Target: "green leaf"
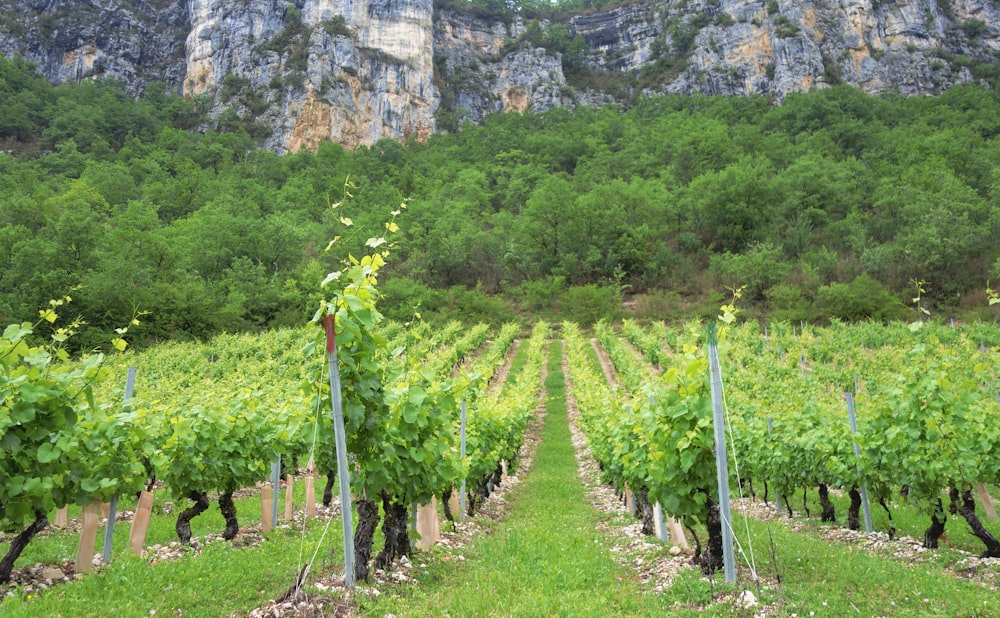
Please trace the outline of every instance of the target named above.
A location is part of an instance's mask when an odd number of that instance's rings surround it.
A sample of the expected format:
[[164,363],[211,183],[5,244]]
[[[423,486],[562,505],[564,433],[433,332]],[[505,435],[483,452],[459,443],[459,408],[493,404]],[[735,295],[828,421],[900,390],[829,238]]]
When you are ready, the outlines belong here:
[[16,343],[33,332],[32,327],[30,323],[23,323],[21,324],[9,324],[4,330],[2,338],[12,343]]
[[413,424],[416,422],[420,412],[420,408],[416,406],[408,406],[404,409],[402,417],[404,421],[409,424]]
[[422,405],[427,396],[427,392],[421,387],[417,385],[412,385],[409,389],[407,397],[409,402],[414,406],[418,407]]
[[61,451],[55,444],[49,443],[45,443],[40,445],[37,451],[37,458],[40,463],[46,464],[56,460],[61,455]]

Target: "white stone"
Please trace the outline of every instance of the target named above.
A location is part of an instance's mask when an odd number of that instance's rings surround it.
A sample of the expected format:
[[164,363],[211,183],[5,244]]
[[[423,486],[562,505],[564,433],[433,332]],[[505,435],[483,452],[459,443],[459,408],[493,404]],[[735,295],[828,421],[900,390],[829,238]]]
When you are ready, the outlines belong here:
[[60,580],[66,575],[61,569],[53,567],[47,567],[42,570],[41,575],[43,579],[48,580]]

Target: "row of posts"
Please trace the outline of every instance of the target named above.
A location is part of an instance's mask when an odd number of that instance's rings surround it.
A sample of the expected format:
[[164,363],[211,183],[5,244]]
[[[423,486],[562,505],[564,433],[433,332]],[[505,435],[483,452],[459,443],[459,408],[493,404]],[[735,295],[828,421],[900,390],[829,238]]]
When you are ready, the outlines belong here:
[[[991,497],[983,484],[978,484],[976,488],[977,495],[988,517],[996,518],[996,510]],[[874,530],[871,515],[869,500],[866,487],[862,485],[858,490],[861,497],[866,532],[871,534]],[[858,434],[854,397],[854,393],[845,390],[844,394],[847,404],[850,426],[852,434]],[[806,368],[804,353],[800,353],[800,368],[804,378]],[[776,510],[782,510],[781,495],[776,494]],[[861,458],[859,445],[855,442],[853,448],[856,458]],[[861,389],[856,374],[854,380],[856,393]],[[768,417],[767,422],[768,433],[772,432],[772,419]],[[982,337],[980,343],[980,350],[985,353],[985,345]],[[856,466],[857,471],[860,476],[860,467]],[[767,330],[765,326],[765,339],[767,336]],[[951,326],[955,326],[954,319]]]
[[[339,366],[336,355],[334,316],[330,315],[323,320],[327,338],[327,349],[331,395],[331,413],[334,427],[343,534],[345,584],[349,589],[355,585],[353,528],[348,461],[340,385]],[[103,514],[107,519],[107,523],[102,558],[104,564],[110,561],[119,496],[115,494],[107,504],[93,503],[84,507],[82,514],[82,528],[75,569],[79,574],[92,570],[96,532]],[[266,533],[278,519],[278,488],[280,481],[281,461],[279,455],[271,466],[270,484],[265,484],[261,493],[262,517],[262,532]],[[153,496],[151,492],[145,491],[141,493],[130,537],[130,545],[137,554],[142,550],[152,509]],[[307,496],[306,517],[315,516],[314,479],[310,473],[306,478],[306,492]],[[127,412],[130,408],[134,389],[136,369],[129,366],[123,406]],[[290,519],[292,514],[292,475],[287,475],[284,518]],[[464,400],[461,405],[461,457],[466,455],[466,405]],[[418,518],[429,519],[432,514],[437,515],[434,503],[418,511]],[[55,526],[67,525],[67,509],[57,510]],[[460,495],[459,511],[463,520],[465,515],[465,480],[463,479]],[[312,461],[308,469],[312,472]]]
[[[715,325],[708,326],[708,356],[713,409],[720,517],[722,525],[725,581],[731,583],[736,581],[734,549],[725,430],[724,401]],[[354,587],[354,553],[352,511],[347,505],[351,504],[349,473],[339,374],[334,331],[334,315],[325,317],[332,413],[334,428],[342,520],[345,573],[345,583],[349,589]],[[102,513],[102,504],[97,503],[84,507],[81,537],[76,564],[76,572],[88,572],[93,562],[86,556],[92,556],[98,523]],[[281,466],[279,456],[271,466],[271,483],[262,489],[262,531],[266,533],[278,518],[278,491]],[[152,506],[152,493],[142,492],[130,538],[130,545],[136,552],[141,551]],[[664,526],[662,509],[656,503],[654,513],[658,534],[662,540],[667,540],[667,528],[680,545],[686,545],[681,527],[670,517]],[[107,525],[102,556],[104,562],[109,563],[119,496],[115,495],[107,505]],[[866,487],[860,487],[866,532],[871,533],[873,529]],[[129,410],[134,389],[135,367],[129,367],[123,406]],[[466,452],[466,403],[461,403],[460,454],[464,459]],[[286,488],[285,519],[291,518],[293,476],[288,475]],[[857,433],[853,394],[847,391],[846,396],[852,433]],[[466,486],[463,478],[459,498],[459,513],[464,520],[466,510]],[[56,525],[65,524],[65,509],[61,509],[56,518]],[[313,487],[309,487],[312,475],[306,477],[308,496],[314,496]],[[781,494],[776,496],[776,508],[781,509]],[[856,457],[860,458],[860,451],[856,442],[854,448]],[[772,428],[771,419],[767,419],[768,431]],[[313,497],[311,510],[315,513],[315,502]],[[310,510],[307,503],[307,517]]]
[[[107,520],[101,557],[103,563],[110,563],[119,500],[116,494],[107,503],[95,502],[83,507],[81,513],[81,532],[75,564],[75,572],[83,573],[91,571],[98,529],[102,519]],[[138,555],[143,549],[153,506],[154,496],[152,491],[144,491],[140,494],[129,536],[129,547]],[[264,485],[261,491],[261,533],[267,533],[279,519],[278,509],[279,493],[276,489],[281,480],[272,476],[271,483]],[[293,475],[286,476],[286,488],[283,519],[291,520],[293,512]],[[316,513],[314,494],[314,479],[310,474],[306,478],[307,490],[306,517],[314,517]],[[56,511],[53,527],[60,528],[68,526],[68,507],[62,507]],[[271,464],[277,467],[281,463]]]
[[[102,563],[110,563],[120,495],[114,494],[107,503],[94,502],[81,508],[81,533],[74,568],[76,573],[86,573],[92,570],[98,528],[102,519],[107,519],[101,555]],[[278,520],[278,513],[281,460],[279,454],[272,464],[270,484],[265,484],[261,492],[261,533],[267,533]],[[143,549],[153,506],[153,492],[144,490],[139,497],[129,537],[129,546],[137,555]],[[314,481],[311,462],[306,480],[306,517],[314,517],[316,513]],[[126,412],[130,410],[135,387],[136,367],[130,366],[127,371],[123,408]],[[286,480],[284,519],[291,520],[293,511],[293,475],[288,474]],[[55,514],[54,527],[66,527],[68,523],[68,507],[61,507]]]
[[[107,503],[92,502],[81,509],[81,532],[75,564],[75,572],[83,573],[91,571],[98,528],[102,519],[107,520],[101,557],[103,563],[110,563],[119,498],[116,493]],[[280,472],[280,456],[272,465],[271,483],[263,486],[261,490],[261,532],[266,534],[280,518],[278,513]],[[154,498],[153,491],[142,491],[139,497],[129,537],[129,547],[137,554],[142,552],[151,517]],[[306,517],[316,517],[314,477],[310,474],[305,477],[307,502],[305,511]],[[284,504],[283,519],[291,520],[293,512],[293,475],[287,474],[286,479],[286,490]],[[68,507],[61,507],[55,514],[54,527],[59,528],[68,526]]]

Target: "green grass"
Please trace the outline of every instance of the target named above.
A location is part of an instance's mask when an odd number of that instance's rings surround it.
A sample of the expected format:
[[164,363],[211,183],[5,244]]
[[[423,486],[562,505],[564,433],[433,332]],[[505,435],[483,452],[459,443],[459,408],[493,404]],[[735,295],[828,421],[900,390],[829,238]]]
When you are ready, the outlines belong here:
[[566,415],[565,386],[559,365],[562,348],[556,343],[550,351],[544,433],[533,468],[526,480],[511,493],[511,514],[463,552],[465,560],[441,562],[428,569],[416,586],[400,588],[398,592],[360,601],[361,614],[380,617],[390,612],[398,616],[546,616],[663,615],[668,606],[662,598],[644,594],[630,572],[618,567],[609,551],[610,541],[594,531],[600,515],[586,503],[583,486],[577,475]]
[[[0,615],[7,617],[65,616],[70,617],[99,615],[148,616],[153,609],[157,615],[218,617],[234,611],[243,613],[282,593],[293,584],[302,545],[309,556],[318,544],[325,520],[310,520],[304,538],[299,525],[290,524],[273,528],[258,547],[238,547],[222,540],[205,544],[199,553],[190,552],[180,558],[155,562],[134,556],[128,548],[129,522],[117,522],[111,561],[97,572],[41,592],[28,593],[20,589],[0,602]],[[53,530],[31,542],[16,564],[15,569],[39,563],[59,565],[75,558],[80,535],[66,531]],[[147,536],[146,547],[178,541],[174,528],[178,509],[188,507],[185,501],[174,505],[173,513],[163,514],[161,504],[155,506]],[[214,501],[209,510],[191,521],[195,539],[221,532],[225,524]],[[260,523],[260,496],[255,495],[235,501],[241,529]],[[339,525],[333,524],[318,555],[325,562],[341,563],[342,547],[339,537]],[[297,508],[305,506],[304,483],[298,478],[293,491]],[[99,529],[95,552],[99,553],[103,545],[104,526]],[[79,517],[79,508],[70,508],[70,518]],[[7,552],[8,543],[1,543],[0,552]],[[283,511],[283,493],[278,512]],[[319,571],[323,565],[317,564],[313,571]],[[123,508],[133,508],[123,501]]]
[[[624,512],[608,516],[589,507],[577,470],[566,418],[566,392],[560,365],[561,349],[558,343],[552,346],[548,370],[545,426],[533,467],[509,495],[509,512],[501,522],[478,521],[486,528],[467,548],[438,547],[414,555],[413,585],[377,585],[382,595],[355,594],[358,614],[366,616],[696,616],[750,616],[754,614],[722,600],[748,588],[778,616],[1000,616],[1000,593],[954,575],[964,551],[978,554],[983,548],[960,517],[949,517],[941,550],[920,553],[920,561],[871,554],[857,545],[824,540],[821,535],[843,525],[847,498],[836,495],[838,524],[821,524],[815,489],[807,493],[813,519],[801,519],[801,491],[792,499],[799,531],[793,531],[782,521],[749,521],[758,572],[764,584],[754,587],[749,568],[741,562],[736,586],[723,584],[721,573],[709,580],[695,570],[684,570],[673,586],[657,596],[640,583],[631,569],[618,566],[610,549],[614,540],[598,530],[599,522],[630,523]],[[127,547],[128,522],[117,525],[112,563],[80,580],[30,595],[21,589],[0,603],[0,617],[148,616],[153,609],[157,616],[212,617],[244,614],[292,586],[303,539],[298,528],[274,528],[260,546],[239,548],[222,541],[206,545],[200,553],[155,563],[132,556]],[[16,567],[42,563],[60,564],[75,557],[78,534],[51,530],[29,545]],[[174,525],[180,502],[171,514],[157,513],[166,498],[159,495],[146,545],[175,542]],[[340,571],[339,522],[333,522],[319,551],[320,561],[312,573]],[[928,518],[898,500],[893,513],[900,533],[920,539]],[[222,531],[224,524],[216,504],[192,522],[195,538]],[[242,528],[260,522],[260,498],[256,495],[236,501]],[[318,546],[324,521],[310,521],[304,539],[307,554]],[[735,509],[737,535],[746,549],[743,520]],[[887,525],[883,510],[872,508],[877,530]],[[296,506],[304,505],[304,483],[296,482]],[[1000,531],[1000,522],[983,520],[989,530]],[[96,552],[100,551],[104,529],[99,530]]]
[[[847,496],[830,495],[837,507],[838,522],[820,523],[817,492],[813,490],[807,493],[811,519],[803,519],[801,490],[792,500],[795,520],[782,519],[768,523],[751,519],[749,525],[756,547],[759,574],[772,580],[780,572],[787,613],[807,616],[811,610],[818,615],[952,616],[1000,616],[1000,593],[956,575],[964,558],[981,553],[985,546],[970,533],[966,522],[959,516],[949,516],[940,549],[912,552],[914,557],[902,558],[891,556],[901,545],[890,544],[875,550],[867,550],[859,544],[826,540],[822,535],[846,528]],[[904,535],[920,541],[930,519],[902,500],[891,505],[898,538]],[[873,504],[872,517],[876,531],[886,532],[889,524],[885,511]],[[980,513],[988,529],[1000,531],[1000,521],[987,519]],[[744,520],[734,511],[737,533],[741,535]],[[1000,563],[984,567],[987,572],[1000,574]],[[790,522],[796,525],[797,531],[790,530]],[[1000,582],[1000,576],[994,575],[993,582]]]
[[[854,545],[818,539],[818,529],[793,532],[780,523],[750,520],[750,530],[755,542],[755,554],[760,575],[773,581],[777,574],[781,574],[781,587],[786,603],[783,614],[827,616],[979,616],[1000,615],[1000,593],[955,576],[947,564],[955,555],[945,551],[931,553],[927,562],[905,561],[871,554]],[[734,513],[735,529],[742,530],[743,520]],[[749,572],[744,568],[741,576],[748,582]]]
[[[896,528],[895,538],[907,536],[922,542],[925,529],[930,525],[930,517],[898,496],[888,503],[892,513],[892,526]],[[944,535],[940,538],[940,548],[944,550],[952,549],[977,555],[985,551],[985,545],[973,535],[963,516],[948,514]],[[837,522],[825,524],[820,523],[819,518],[822,509],[819,503],[817,488],[810,488],[805,494],[811,517],[808,521],[818,526],[845,527],[850,499],[845,493],[831,490],[830,498],[836,507]],[[870,506],[873,527],[876,532],[889,532],[890,522],[885,510],[873,500]],[[996,535],[1000,534],[1000,517],[987,518],[976,495],[978,516],[987,530]],[[802,489],[798,489],[790,499],[795,518],[804,518]],[[988,490],[995,501],[1000,497],[1000,492],[995,487]],[[762,501],[762,487],[755,487]],[[773,489],[768,500],[774,506]],[[942,498],[947,509],[947,496],[943,494]],[[861,513],[862,529],[865,522]],[[786,499],[783,495],[783,506]]]

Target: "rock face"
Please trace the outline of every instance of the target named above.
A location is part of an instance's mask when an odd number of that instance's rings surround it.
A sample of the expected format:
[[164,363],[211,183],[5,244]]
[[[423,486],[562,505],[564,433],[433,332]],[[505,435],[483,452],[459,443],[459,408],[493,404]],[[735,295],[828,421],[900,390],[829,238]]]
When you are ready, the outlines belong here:
[[381,138],[427,137],[434,131],[438,94],[433,82],[432,0],[309,0],[292,4],[277,0],[246,0],[230,2],[215,0],[189,0],[190,29],[185,39],[184,94],[217,92],[216,107],[230,107],[242,117],[250,117],[275,129],[266,143],[278,152],[303,148],[315,149],[321,141],[336,141],[350,146],[373,143]]
[[36,63],[41,73],[54,83],[77,81],[94,76],[105,76],[121,80],[132,94],[139,94],[149,82],[160,81],[176,87],[184,76],[184,40],[176,35],[178,31],[187,32],[190,26],[186,4],[172,1],[154,0],[132,4],[115,0],[0,0],[0,52],[9,57],[20,55]]
[[100,77],[118,78],[134,96],[160,81],[171,91],[207,97],[218,123],[240,121],[277,153],[315,147],[327,139],[350,146],[371,144],[381,138],[423,138],[466,120],[477,122],[490,113],[624,103],[641,94],[767,95],[778,101],[790,93],[845,82],[871,93],[932,94],[973,79],[968,62],[995,62],[1000,48],[1000,11],[987,0],[741,0],[635,1],[615,8],[573,16],[560,25],[518,16],[500,22],[450,8],[435,9],[429,0],[0,0],[0,51],[9,57],[24,55],[53,83]]

